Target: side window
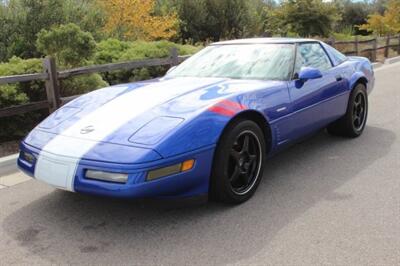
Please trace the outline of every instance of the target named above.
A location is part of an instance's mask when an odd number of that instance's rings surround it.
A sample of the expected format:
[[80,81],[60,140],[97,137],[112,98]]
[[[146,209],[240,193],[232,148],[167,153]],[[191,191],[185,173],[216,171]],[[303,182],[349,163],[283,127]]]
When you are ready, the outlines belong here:
[[338,51],[334,48],[330,46],[325,44],[324,46],[327,51],[330,55],[334,62],[335,66],[340,64],[347,60],[347,57],[345,55]]
[[296,60],[295,73],[298,73],[302,67],[313,67],[318,69],[321,71],[325,71],[333,67],[326,53],[323,49],[319,43],[304,43],[298,45],[297,52]]

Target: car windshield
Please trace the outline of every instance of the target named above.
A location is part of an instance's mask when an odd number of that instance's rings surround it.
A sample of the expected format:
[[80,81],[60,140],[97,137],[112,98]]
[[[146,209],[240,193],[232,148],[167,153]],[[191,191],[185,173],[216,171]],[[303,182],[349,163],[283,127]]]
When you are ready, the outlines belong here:
[[167,77],[217,77],[237,79],[281,80],[287,80],[290,76],[293,65],[294,45],[290,44],[243,44],[239,45],[217,45],[209,46],[193,56],[168,73]]

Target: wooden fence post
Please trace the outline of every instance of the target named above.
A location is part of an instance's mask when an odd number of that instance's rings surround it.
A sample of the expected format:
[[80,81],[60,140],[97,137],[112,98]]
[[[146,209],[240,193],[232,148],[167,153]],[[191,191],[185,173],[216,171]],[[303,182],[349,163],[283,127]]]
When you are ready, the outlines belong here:
[[354,47],[356,55],[357,56],[359,56],[359,39],[357,34],[355,37]]
[[331,37],[329,40],[330,45],[335,48],[335,41],[334,37]]
[[370,61],[375,62],[376,62],[377,58],[377,38],[376,36],[373,40],[373,47],[372,60]]
[[398,52],[397,50],[399,56],[400,54],[400,35],[399,33],[398,40]]
[[172,63],[171,61],[171,67],[176,66],[179,64],[178,51],[179,50],[175,47],[171,49],[171,53],[170,55]]
[[55,59],[50,57],[44,59],[43,64],[45,72],[46,73],[48,74],[48,78],[45,82],[46,89],[46,93],[49,104],[49,112],[51,113],[53,112],[61,106],[60,93],[59,87],[58,74]]
[[386,44],[384,52],[384,57],[387,58],[389,57],[389,52],[390,38],[391,40],[390,35],[388,35],[386,39]]

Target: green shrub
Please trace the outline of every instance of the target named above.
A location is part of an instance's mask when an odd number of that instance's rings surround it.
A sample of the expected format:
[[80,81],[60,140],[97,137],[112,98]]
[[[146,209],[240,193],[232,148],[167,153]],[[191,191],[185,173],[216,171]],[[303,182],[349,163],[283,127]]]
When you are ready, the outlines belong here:
[[64,80],[61,81],[61,83],[60,94],[65,97],[70,96],[83,94],[98,89],[103,88],[108,86],[108,83],[102,79],[101,75],[97,74],[91,74],[89,75],[84,75],[71,78]]
[[103,64],[115,62],[119,61],[123,53],[131,47],[131,43],[117,40],[118,39],[108,39],[98,43],[96,48],[96,52],[94,56],[94,62],[97,64]]
[[[128,61],[155,58],[165,58],[169,56],[173,47],[178,48],[178,55],[190,55],[195,53],[201,49],[199,46],[183,45],[176,44],[168,41],[162,41],[148,42],[142,41],[126,42],[113,39],[109,39],[98,43],[94,59],[94,63],[97,64],[111,63]],[[125,82],[142,80],[159,77],[165,74],[169,67],[170,66],[158,66],[154,67],[150,67],[141,69],[136,69],[132,71],[115,71],[103,74],[103,78],[111,84],[116,84]]]
[[[3,108],[27,103],[31,101],[37,101],[42,98],[41,95],[44,88],[44,82],[40,81],[28,82],[4,85],[0,86],[0,108]],[[27,132],[30,129],[39,121],[45,117],[41,112],[32,112],[27,114],[4,118],[0,118],[0,142],[20,138],[24,136]],[[0,76],[5,76],[25,74],[42,72],[42,63],[40,59],[34,59],[24,60],[16,57],[12,57],[9,62],[0,64]]]
[[[0,108],[10,107],[10,106],[45,100],[47,99],[44,81],[34,81],[21,83],[9,84],[0,86]],[[15,139],[20,139],[39,122],[45,118],[48,113],[46,109],[42,111],[32,112],[23,115],[19,115],[0,119],[0,142]],[[98,88],[106,87],[108,84],[103,80],[99,74],[92,74],[88,75],[70,78],[61,82],[61,96],[69,96],[82,94]],[[0,64],[0,76],[5,76],[43,72],[42,59],[31,59],[25,60],[20,58],[14,57],[7,63]]]
[[[37,101],[42,98],[41,96],[44,86],[44,82],[40,81],[35,81],[33,82],[27,82],[14,84],[4,85],[0,86],[0,107],[8,107],[8,106],[20,104],[28,102],[28,100]],[[38,73],[43,72],[42,61],[39,59],[32,59],[24,60],[20,58],[12,57],[8,63],[4,63],[0,64],[0,76],[7,76],[25,74]]]
[[78,25],[71,23],[54,27],[50,30],[41,30],[38,35],[38,38],[36,43],[38,51],[46,55],[55,57],[60,65],[66,67],[75,67],[81,65],[91,58],[96,47],[96,43],[91,33],[82,31]]

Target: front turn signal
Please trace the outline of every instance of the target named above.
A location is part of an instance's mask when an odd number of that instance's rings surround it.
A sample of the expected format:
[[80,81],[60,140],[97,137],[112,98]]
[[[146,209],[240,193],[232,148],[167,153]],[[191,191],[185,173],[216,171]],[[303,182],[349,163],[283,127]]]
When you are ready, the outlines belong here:
[[172,175],[191,170],[194,166],[195,160],[191,159],[178,164],[173,165],[153,170],[148,172],[147,175],[146,179],[147,181],[151,181],[163,177]]

